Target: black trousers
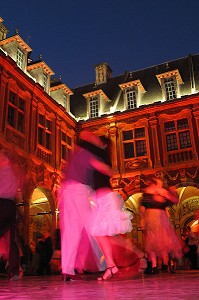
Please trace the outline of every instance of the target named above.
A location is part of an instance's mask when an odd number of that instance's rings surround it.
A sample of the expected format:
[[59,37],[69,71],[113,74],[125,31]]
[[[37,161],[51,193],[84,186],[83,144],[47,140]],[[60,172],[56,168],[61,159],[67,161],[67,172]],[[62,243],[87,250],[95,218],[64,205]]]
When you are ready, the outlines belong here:
[[10,238],[9,259],[9,265],[8,270],[9,274],[18,274],[19,270],[20,259],[19,254],[19,249],[16,240],[16,205],[14,201],[7,199],[0,198],[0,237],[2,237],[5,233],[10,232]]

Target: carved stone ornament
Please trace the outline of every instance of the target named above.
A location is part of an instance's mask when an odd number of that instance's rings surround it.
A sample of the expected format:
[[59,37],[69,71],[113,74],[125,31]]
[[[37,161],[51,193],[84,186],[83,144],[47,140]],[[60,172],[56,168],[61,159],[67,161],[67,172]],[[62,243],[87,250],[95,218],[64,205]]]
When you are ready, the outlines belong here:
[[147,158],[139,159],[141,158],[137,158],[133,160],[126,161],[124,164],[125,171],[139,169],[143,168],[147,168],[148,167],[148,163]]

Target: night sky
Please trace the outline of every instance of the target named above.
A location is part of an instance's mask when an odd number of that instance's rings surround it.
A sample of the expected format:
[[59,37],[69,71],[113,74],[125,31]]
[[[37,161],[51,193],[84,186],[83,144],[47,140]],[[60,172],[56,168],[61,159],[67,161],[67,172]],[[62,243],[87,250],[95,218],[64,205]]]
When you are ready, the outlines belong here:
[[7,37],[14,35],[17,27],[21,37],[32,49],[31,59],[38,60],[41,53],[45,62],[55,73],[54,77],[62,76],[62,81],[70,88],[81,86],[95,81],[94,65],[104,62],[108,63],[113,71],[112,76],[117,76],[126,71],[135,71],[189,55],[199,53],[199,0],[101,0],[35,0],[31,1],[17,0],[9,0],[0,2],[0,15],[4,20],[4,24],[9,30]]

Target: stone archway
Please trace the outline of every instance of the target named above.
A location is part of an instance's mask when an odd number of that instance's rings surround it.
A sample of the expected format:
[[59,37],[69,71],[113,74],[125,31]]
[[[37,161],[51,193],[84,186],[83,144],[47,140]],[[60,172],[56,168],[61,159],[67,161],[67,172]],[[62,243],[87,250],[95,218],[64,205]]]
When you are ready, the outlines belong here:
[[[185,187],[181,187],[177,189],[177,192],[179,197],[179,201],[178,205],[174,205],[169,209],[170,217],[172,223],[178,235],[181,236],[184,226],[188,226],[192,227],[195,223],[195,214],[199,209],[199,191],[196,187],[190,186]],[[140,243],[142,243],[142,234],[139,225],[139,209],[140,201],[143,193],[135,193],[137,194],[130,195],[125,202],[125,206],[133,215],[133,227],[132,236]]]
[[54,201],[51,193],[47,189],[40,187],[36,187],[38,188],[35,188],[31,197],[30,203],[29,216],[29,237],[30,241],[36,239],[37,235],[42,233],[49,232],[51,233],[54,229],[54,217],[53,215],[55,210],[54,206]]
[[186,226],[190,226],[192,228],[195,224],[195,215],[196,213],[199,209],[199,191],[196,187],[190,186],[186,186],[188,187],[183,187],[178,189],[179,199],[178,210],[177,214],[178,212],[179,223],[181,230]]
[[140,243],[142,244],[142,233],[140,229],[139,222],[139,211],[140,201],[142,197],[142,193],[137,193],[128,197],[128,198],[125,202],[124,207],[129,211],[132,213],[133,217],[132,221],[133,229],[131,233],[132,237]]

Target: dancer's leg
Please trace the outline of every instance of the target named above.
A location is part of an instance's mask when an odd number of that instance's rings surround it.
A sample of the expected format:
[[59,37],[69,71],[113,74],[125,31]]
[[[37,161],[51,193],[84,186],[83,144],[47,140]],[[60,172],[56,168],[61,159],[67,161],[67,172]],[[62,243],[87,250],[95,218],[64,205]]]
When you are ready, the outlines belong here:
[[115,264],[113,257],[112,251],[112,247],[108,236],[97,236],[96,238],[101,249],[103,253],[106,260],[107,268],[107,269],[102,278],[102,280],[106,280],[108,279],[118,272],[118,269],[116,265]]

